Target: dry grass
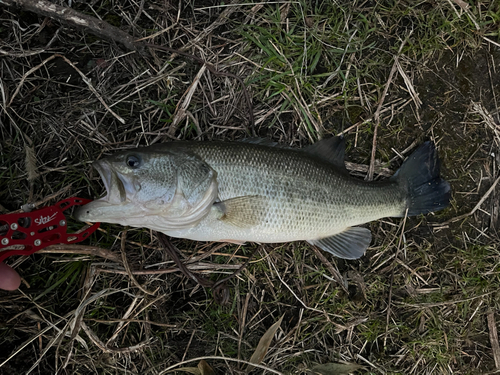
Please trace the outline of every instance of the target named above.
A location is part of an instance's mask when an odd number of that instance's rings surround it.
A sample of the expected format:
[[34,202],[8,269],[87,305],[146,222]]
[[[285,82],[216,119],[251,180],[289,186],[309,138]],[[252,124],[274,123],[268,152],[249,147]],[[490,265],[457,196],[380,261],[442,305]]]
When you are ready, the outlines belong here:
[[195,367],[202,357],[219,374],[243,374],[261,336],[284,315],[264,362],[251,373],[307,374],[314,365],[342,361],[363,365],[356,373],[391,374],[462,374],[498,372],[500,357],[497,334],[500,264],[498,227],[499,99],[500,94],[498,34],[499,6],[493,0],[470,6],[460,0],[411,2],[328,1],[251,3],[233,2],[224,6],[209,2],[113,2],[73,3],[73,8],[108,22],[136,37],[199,56],[217,69],[243,77],[252,98],[255,127],[250,123],[241,85],[233,77],[219,76],[185,56],[150,50],[151,56],[142,56],[113,43],[22,10],[0,6],[0,159],[0,211],[9,212],[28,202],[48,205],[68,196],[97,197],[104,191],[90,162],[111,151],[175,139],[236,140],[254,133],[298,148],[330,134],[347,134],[349,167],[356,176],[380,179],[392,173],[416,145],[429,138],[438,143],[444,177],[452,184],[453,198],[450,208],[431,216],[401,220],[389,219],[370,224],[375,239],[366,256],[358,261],[344,261],[316,252],[304,243],[259,246],[193,242],[173,239],[189,269],[215,281],[227,276],[245,262],[254,249],[258,251],[247,269],[229,282],[230,298],[228,305],[218,305],[211,292],[183,275],[165,253],[153,232],[107,225],[82,246],[52,248],[32,256],[8,259],[25,279],[19,292],[0,292],[0,374],[23,373],[163,374],[181,367]]

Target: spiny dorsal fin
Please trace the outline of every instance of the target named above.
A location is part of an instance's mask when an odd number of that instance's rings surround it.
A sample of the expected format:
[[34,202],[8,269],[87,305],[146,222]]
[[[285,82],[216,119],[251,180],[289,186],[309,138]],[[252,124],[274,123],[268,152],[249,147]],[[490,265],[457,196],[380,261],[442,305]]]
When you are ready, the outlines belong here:
[[219,220],[222,220],[232,224],[238,227],[246,228],[256,226],[265,221],[269,204],[268,198],[257,195],[250,196],[242,196],[228,199],[224,201],[215,203],[214,207],[218,209],[221,213]]
[[363,256],[371,241],[372,236],[370,230],[362,227],[348,227],[342,232],[326,238],[315,240],[308,240],[309,243],[317,246],[321,249],[330,253],[340,258],[347,259],[357,259]]
[[319,141],[314,144],[304,148],[304,151],[311,155],[313,155],[334,165],[339,168],[343,172],[348,173],[347,169],[346,169],[344,160],[345,150],[345,139],[342,137],[331,137],[333,138],[324,139]]

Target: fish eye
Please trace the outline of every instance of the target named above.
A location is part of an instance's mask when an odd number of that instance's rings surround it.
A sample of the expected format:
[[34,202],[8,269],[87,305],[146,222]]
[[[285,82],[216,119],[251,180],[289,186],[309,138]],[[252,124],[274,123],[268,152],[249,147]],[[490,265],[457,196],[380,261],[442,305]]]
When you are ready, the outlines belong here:
[[141,163],[139,158],[138,157],[133,155],[129,155],[126,160],[126,164],[131,168],[135,169],[139,167]]

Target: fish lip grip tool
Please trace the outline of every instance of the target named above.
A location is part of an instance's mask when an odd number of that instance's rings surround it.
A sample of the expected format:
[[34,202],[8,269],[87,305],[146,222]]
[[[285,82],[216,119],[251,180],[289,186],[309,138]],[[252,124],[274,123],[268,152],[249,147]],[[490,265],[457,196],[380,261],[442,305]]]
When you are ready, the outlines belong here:
[[64,214],[65,211],[74,206],[80,206],[88,203],[92,200],[73,197],[61,201],[51,206],[46,207],[29,212],[15,213],[0,215],[0,262],[12,255],[30,255],[50,245],[57,244],[73,244],[84,240],[99,227],[100,223],[96,223],[92,225],[74,233],[67,233],[67,220]]

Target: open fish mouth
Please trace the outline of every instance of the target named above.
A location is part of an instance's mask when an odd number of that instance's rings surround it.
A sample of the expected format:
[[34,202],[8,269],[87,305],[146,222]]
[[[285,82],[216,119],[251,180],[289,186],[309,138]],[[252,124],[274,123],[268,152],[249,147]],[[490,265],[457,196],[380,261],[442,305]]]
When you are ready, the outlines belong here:
[[125,187],[123,182],[119,175],[112,169],[109,163],[105,160],[101,160],[93,163],[93,167],[97,170],[103,182],[104,186],[106,190],[106,195],[98,200],[100,201],[104,201],[115,204],[120,204],[126,201],[127,196]]
[[103,182],[106,192],[104,196],[87,204],[75,210],[74,216],[77,220],[87,222],[96,222],[105,221],[119,217],[124,213],[123,209],[127,204],[127,196],[124,183],[117,173],[112,168],[110,164],[105,160],[100,160],[93,163],[93,167],[97,170]]

